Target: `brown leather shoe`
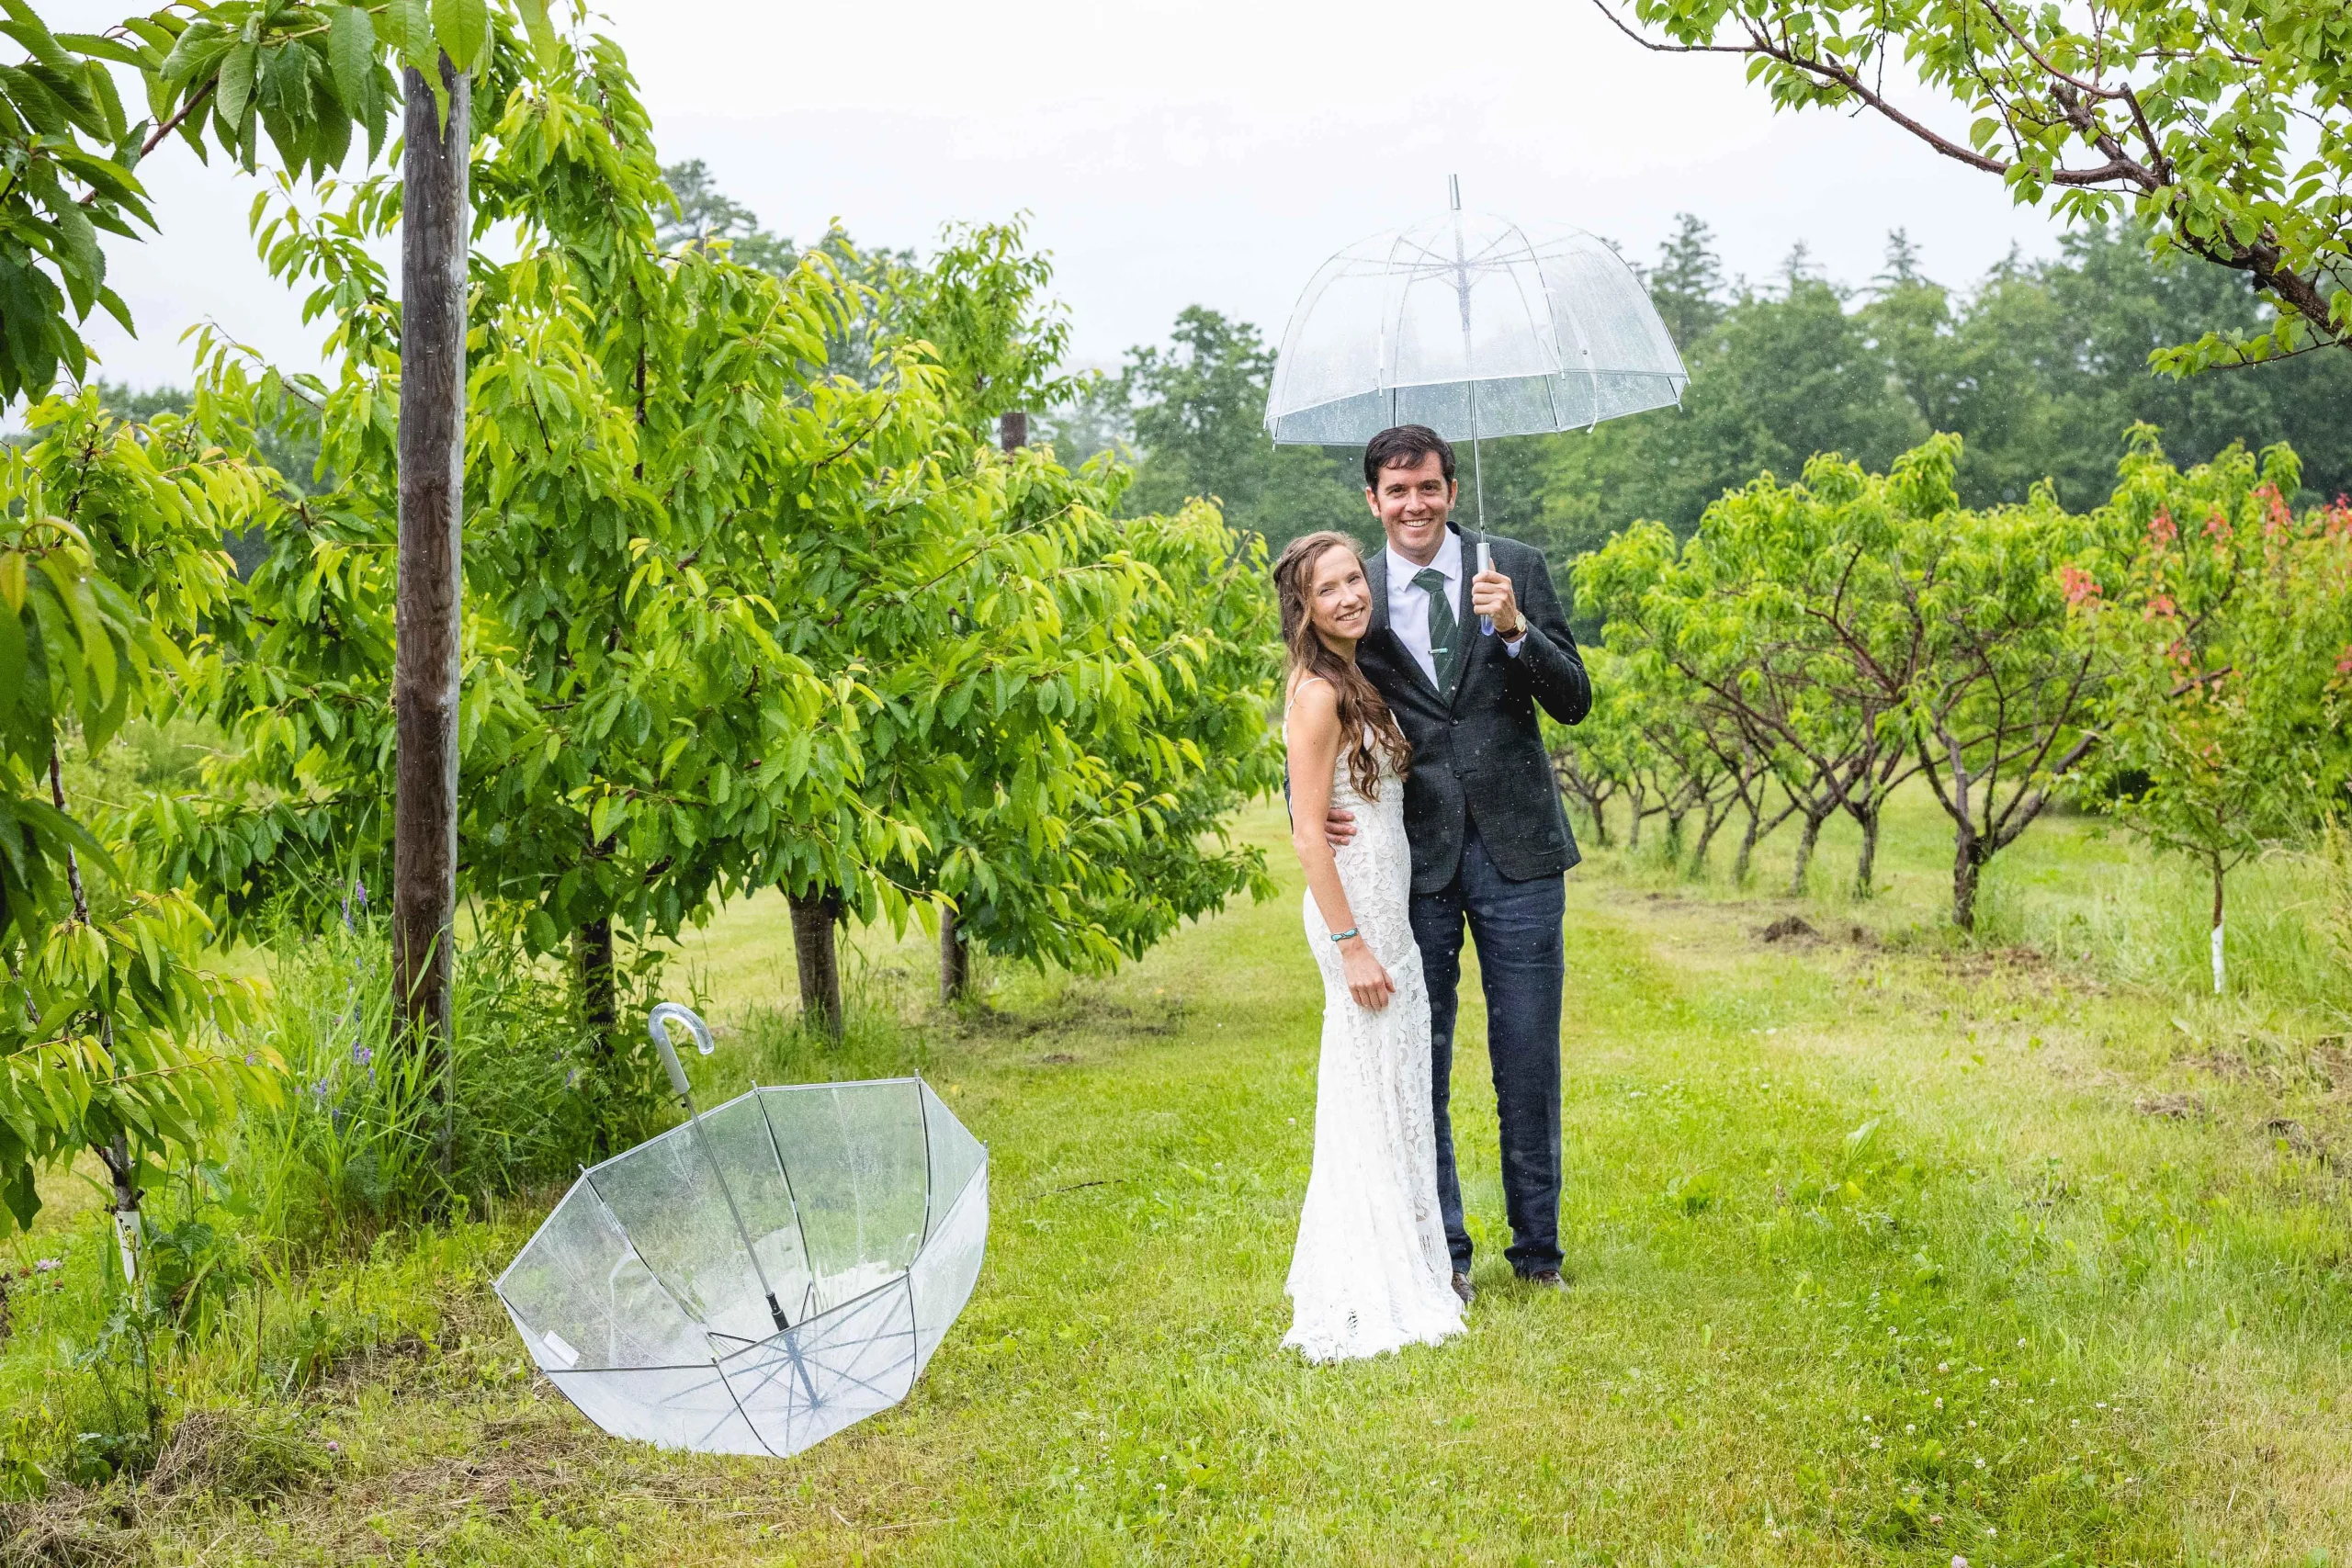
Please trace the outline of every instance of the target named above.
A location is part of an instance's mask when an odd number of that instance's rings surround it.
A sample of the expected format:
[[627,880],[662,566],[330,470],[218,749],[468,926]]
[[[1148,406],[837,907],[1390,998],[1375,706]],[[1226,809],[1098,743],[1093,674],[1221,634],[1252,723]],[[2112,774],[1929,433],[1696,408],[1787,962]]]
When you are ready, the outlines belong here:
[[1524,1282],[1541,1291],[1565,1292],[1566,1286],[1560,1272],[1555,1269],[1540,1271],[1521,1277]]
[[1452,1276],[1452,1288],[1466,1307],[1474,1303],[1476,1294],[1467,1272],[1456,1271]]

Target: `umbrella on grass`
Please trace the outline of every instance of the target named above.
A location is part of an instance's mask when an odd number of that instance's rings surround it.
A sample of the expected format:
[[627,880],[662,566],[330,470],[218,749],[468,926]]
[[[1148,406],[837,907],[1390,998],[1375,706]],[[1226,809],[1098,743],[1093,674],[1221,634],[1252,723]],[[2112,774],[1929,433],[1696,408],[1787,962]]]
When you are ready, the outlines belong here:
[[538,1368],[596,1425],[615,1436],[700,1451],[787,1456],[903,1398],[971,1294],[987,1235],[987,1152],[920,1077],[752,1089],[707,1112],[697,1112],[665,1025],[673,1019],[689,1029],[703,1055],[713,1049],[708,1030],[689,1009],[664,1003],[652,1013],[652,1037],[688,1113],[688,1122],[585,1171],[498,1280],[496,1290]]

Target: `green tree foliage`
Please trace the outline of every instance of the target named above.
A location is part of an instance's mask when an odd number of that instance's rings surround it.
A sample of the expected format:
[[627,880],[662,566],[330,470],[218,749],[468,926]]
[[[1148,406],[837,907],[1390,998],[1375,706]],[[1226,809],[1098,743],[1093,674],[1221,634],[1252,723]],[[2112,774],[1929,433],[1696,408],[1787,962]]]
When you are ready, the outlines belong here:
[[2352,487],[2352,362],[2338,355],[2310,355],[2254,373],[2170,380],[2147,370],[2149,347],[2222,321],[2252,332],[2263,308],[2232,274],[2187,256],[2153,257],[2138,234],[2121,226],[2069,235],[2050,262],[2003,265],[1964,296],[1929,279],[1903,235],[1891,236],[1887,265],[1860,302],[1794,266],[1772,290],[1726,290],[1707,230],[1687,217],[1646,279],[1693,372],[1682,412],[1613,422],[1589,432],[1488,446],[1488,502],[1510,528],[1560,556],[1592,548],[1636,517],[1657,518],[1686,537],[1713,500],[1764,471],[1792,475],[1816,452],[1835,452],[1878,470],[1932,429],[1963,437],[1955,481],[1962,505],[1976,509],[2026,502],[2037,481],[2052,479],[2063,505],[2088,511],[2112,490],[2127,429],[2137,421],[2161,425],[2172,448],[2202,462],[2236,442],[2287,441],[2311,455],[2304,472],[2312,501]]
[[2213,987],[2225,987],[2224,901],[2227,873],[2267,845],[2306,833],[2346,806],[2352,753],[2352,509],[2341,503],[2295,515],[2286,499],[2299,485],[2293,453],[2274,447],[2259,462],[2240,448],[2183,473],[2166,461],[2151,431],[2140,431],[2111,506],[2114,536],[2103,574],[2077,567],[2065,572],[2066,593],[2090,635],[2113,656],[2117,672],[2099,711],[2099,745],[2084,772],[2092,795],[2109,799],[2123,823],[2160,849],[2193,859],[2210,879]]
[[[665,166],[661,173],[674,203],[674,210],[660,216],[656,230],[659,243],[665,251],[683,245],[707,247],[724,241],[731,259],[741,265],[778,276],[788,275],[798,265],[799,253],[790,237],[779,237],[761,225],[754,211],[719,191],[704,160],[694,159]],[[827,235],[826,249],[839,237],[842,251],[856,254],[838,230]]]
[[1215,500],[1232,526],[1261,536],[1275,550],[1293,537],[1321,529],[1340,529],[1371,545],[1378,539],[1377,526],[1364,502],[1356,456],[1272,445],[1262,423],[1274,355],[1253,327],[1195,305],[1181,311],[1168,344],[1135,347],[1116,382],[1118,406],[1125,412],[1122,437],[1142,455],[1125,504],[1136,513],[1171,511],[1193,497]]
[[174,686],[234,585],[228,558],[220,548],[224,521],[250,506],[258,488],[251,472],[209,450],[189,424],[167,415],[146,428],[116,423],[90,391],[32,410],[33,443],[0,450],[0,1224],[29,1224],[40,1205],[33,1172],[91,1148],[109,1173],[128,1259],[142,1188],[165,1158],[193,1155],[239,1100],[273,1096],[272,1061],[232,1044],[222,1032],[249,1017],[253,988],[207,967],[211,927],[192,899],[126,878],[120,845],[102,842],[105,818],[65,797],[60,762],[70,744],[96,751],[131,717],[168,711]]
[[[1953,482],[1961,443],[1941,435],[1902,456],[1883,477],[1836,457],[1815,457],[1795,485],[1763,477],[1716,502],[1686,545],[1656,522],[1630,530],[1580,565],[1581,580],[1609,620],[1608,644],[1622,667],[1661,695],[1645,708],[1672,713],[1680,739],[1648,738],[1675,788],[1736,795],[1753,836],[1763,829],[1766,773],[1781,785],[1788,814],[1803,818],[1797,886],[1822,822],[1842,809],[1863,829],[1857,889],[1869,891],[1877,821],[1888,793],[1915,771],[1924,774],[1955,826],[1954,923],[1972,927],[1981,868],[2045,809],[2058,780],[2088,750],[2087,705],[2099,691],[2101,660],[2070,621],[2052,563],[2089,553],[2095,528],[2058,508],[2045,488],[2026,506],[1977,513],[1960,508]],[[1707,757],[1679,755],[1703,744]]]
[[[128,239],[154,225],[137,168],[175,131],[199,157],[215,145],[252,170],[266,141],[285,168],[320,177],[341,166],[363,131],[370,162],[379,151],[400,94],[393,72],[403,62],[420,68],[439,90],[436,62],[445,51],[461,71],[479,63],[492,32],[488,0],[363,5],[279,0],[183,0],[97,34],[51,32],[27,0],[7,0],[0,28],[28,57],[0,69],[0,160],[11,172],[0,194],[0,398],[45,394],[62,368],[79,381],[88,362],[78,327],[98,307],[131,330],[129,309],[107,285],[102,232]],[[132,121],[113,73],[125,68],[143,89],[147,118]],[[549,35],[546,0],[517,0],[535,33]]]
[[2037,481],[2051,479],[2064,505],[2093,509],[2112,491],[2131,425],[2143,422],[2162,429],[2167,448],[2191,463],[2210,460],[2234,443],[2291,445],[2301,457],[2308,501],[2330,498],[2352,487],[2352,356],[2310,355],[2246,373],[2174,379],[2149,372],[2148,349],[2217,324],[2248,335],[2260,330],[2265,310],[2239,276],[2184,255],[2152,256],[2141,233],[2115,225],[2069,233],[2051,261],[1998,266],[1963,299],[1919,274],[1883,277],[1861,316],[1911,402],[1929,426],[1966,437],[1958,480],[1964,503],[2022,502]]
[[806,254],[790,236],[780,236],[762,226],[753,211],[719,190],[707,165],[698,158],[663,166],[662,177],[675,204],[673,209],[657,209],[657,242],[665,250],[725,243],[732,261],[783,279],[798,268],[805,254],[817,256],[846,288],[826,328],[826,373],[869,384],[888,371],[882,341],[893,334],[888,323],[903,281],[918,269],[912,250],[859,247],[837,222]]
[[1551,438],[1542,447],[1541,501],[1546,535],[1555,548],[1592,549],[1635,516],[1657,517],[1686,536],[1718,496],[1762,472],[1793,476],[1815,453],[1838,453],[1879,470],[1928,433],[1926,423],[1900,395],[1861,316],[1849,311],[1841,291],[1803,270],[1796,259],[1775,289],[1725,303],[1709,319],[1691,308],[1697,299],[1678,299],[1686,316],[1710,321],[1701,337],[1680,343],[1693,375],[1679,414],[1668,412]]
[[[1046,369],[1027,330],[1044,276],[1008,229],[970,231],[907,308],[935,310],[933,338],[894,342],[866,382],[827,374],[826,339],[861,303],[820,258],[777,277],[735,261],[727,246],[656,243],[668,195],[620,51],[602,39],[521,51],[499,39],[477,102],[502,105],[476,141],[477,208],[514,237],[512,259],[476,254],[468,393],[467,607],[458,874],[487,922],[574,960],[583,1023],[605,1046],[592,1084],[627,1104],[644,1086],[620,1013],[619,935],[672,934],[724,897],[771,884],[866,917],[905,919],[919,900],[969,897],[989,947],[1045,961],[1107,964],[1240,887],[1263,884],[1256,855],[1203,842],[1216,818],[1272,775],[1258,705],[1269,675],[1262,573],[1212,513],[1114,521],[1115,476],[1075,477],[1043,452],[1001,454],[977,427]],[[342,361],[332,382],[285,378],[216,344],[197,401],[209,430],[232,447],[291,408],[314,410],[334,489],[273,498],[272,546],[207,693],[240,745],[211,766],[206,791],[151,813],[150,842],[232,920],[288,897],[316,920],[334,907],[315,884],[378,873],[388,851],[390,569],[397,481],[390,426],[398,313],[369,246],[396,217],[395,188],[369,180],[311,212],[288,191],[257,209],[257,241],[275,272],[307,282]]]
[[[229,606],[220,506],[232,491],[241,523],[260,513],[259,491],[243,462],[218,459],[184,420],[119,428],[87,395],[37,410],[35,428],[56,427],[28,451],[11,449],[6,659],[8,779],[0,788],[12,886],[0,938],[9,945],[6,1106],[0,1108],[0,1184],[20,1223],[36,1201],[30,1169],[86,1144],[109,1169],[125,1268],[133,1267],[142,1173],[166,1150],[190,1150],[247,1071],[223,1055],[219,1032],[237,996],[196,965],[208,928],[186,897],[144,892],[68,813],[59,763],[60,727],[77,724],[85,745],[102,745],[133,712],[172,701],[172,678],[210,662],[182,658],[182,644],[202,647]],[[252,169],[264,134],[290,170],[319,175],[345,161],[356,126],[376,154],[396,96],[391,64],[470,68],[484,54],[490,28],[484,0],[400,7],[190,0],[100,34],[53,34],[24,0],[8,0],[0,28],[28,57],[0,71],[0,396],[46,393],[62,367],[79,380],[88,362],[78,326],[99,305],[130,329],[129,312],[106,284],[100,231],[126,238],[153,224],[134,168],[175,130],[198,153],[215,143]],[[152,118],[130,122],[112,72],[119,66],[141,83]],[[535,34],[550,38],[543,0],[522,0]]]
[[[2151,345],[2154,359],[2175,372],[2266,360],[2323,344],[2352,350],[2352,292],[2345,288],[2352,232],[2352,13],[2328,0],[2242,0],[2215,6],[2182,0],[2041,8],[1982,0],[1631,0],[1635,31],[1611,0],[1595,1],[1639,42],[1663,51],[1738,53],[1778,107],[1871,109],[1942,156],[2000,178],[2015,199],[2079,223],[2134,217],[2152,253],[2181,252],[2243,274],[2279,314],[2253,335],[2213,322],[2188,346]],[[1974,117],[1964,136],[1941,132],[1896,102],[1888,67],[1908,73]]]
[[[2352,504],[2294,513],[2286,499],[2300,482],[2291,450],[2275,446],[2258,465],[2239,447],[2183,474],[2141,426],[2112,502],[2087,515],[2066,513],[2045,484],[2020,505],[1968,510],[1957,499],[1960,442],[1939,435],[1902,457],[1883,477],[1834,457],[1815,457],[1795,485],[1761,478],[1716,502],[1687,542],[1657,522],[1639,524],[1578,563],[1581,581],[1609,622],[1604,668],[1623,695],[1555,762],[1566,790],[1597,815],[1611,797],[1628,797],[1636,834],[1645,815],[1698,816],[1702,837],[1737,803],[1756,833],[1794,813],[1806,822],[1796,886],[1821,820],[1843,809],[1864,829],[1857,890],[1867,891],[1876,818],[1890,789],[1917,773],[1953,823],[1953,923],[1971,928],[1983,869],[2068,787],[2108,803],[2158,847],[2193,856],[2211,873],[2218,932],[2226,872],[2262,847],[2305,835],[2348,803],[2352,744]],[[1767,769],[1787,804],[1770,817],[1740,781]]]

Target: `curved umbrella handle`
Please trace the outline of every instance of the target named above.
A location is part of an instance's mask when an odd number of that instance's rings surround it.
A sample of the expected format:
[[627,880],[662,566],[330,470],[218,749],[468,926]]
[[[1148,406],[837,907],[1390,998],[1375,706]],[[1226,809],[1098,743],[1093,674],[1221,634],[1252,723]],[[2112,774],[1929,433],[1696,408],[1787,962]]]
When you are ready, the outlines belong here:
[[707,1024],[694,1010],[681,1004],[665,1002],[652,1008],[649,1020],[649,1032],[677,1094],[684,1098],[690,1095],[690,1085],[665,1024],[673,1020],[685,1025],[693,1037],[699,1055],[707,1056],[715,1051],[715,1043]]

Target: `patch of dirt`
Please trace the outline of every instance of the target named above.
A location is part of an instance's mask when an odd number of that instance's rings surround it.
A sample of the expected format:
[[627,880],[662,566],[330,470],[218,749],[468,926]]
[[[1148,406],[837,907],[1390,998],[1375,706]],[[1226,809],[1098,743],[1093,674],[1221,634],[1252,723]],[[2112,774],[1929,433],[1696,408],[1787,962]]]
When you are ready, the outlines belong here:
[[2342,1035],[2299,1038],[2247,1032],[2235,1038],[2233,1049],[2214,1047],[2180,1060],[2216,1077],[2234,1082],[2257,1082],[2281,1093],[2299,1091],[2330,1095],[2352,1082],[2352,1060]]
[[960,1014],[961,1032],[969,1036],[1017,1040],[1080,1032],[1114,1037],[1167,1037],[1180,1032],[1189,1006],[1182,996],[1168,996],[1156,1006],[1138,1008],[1073,989],[1039,1010],[1008,1011],[980,1004]]
[[1082,1059],[1074,1054],[1064,1052],[1052,1052],[1038,1058],[1041,1065],[1055,1066],[1065,1066],[1077,1064]]
[[2324,1141],[2312,1134],[2297,1120],[2280,1117],[2268,1120],[2262,1126],[2262,1131],[2289,1151],[2299,1156],[2316,1158],[2324,1163],[2332,1163],[2332,1151]]
[[1767,943],[1774,943],[1788,941],[1820,941],[1820,933],[1801,917],[1791,914],[1774,921],[1757,933],[1758,940]]
[[2205,1103],[2199,1096],[2184,1093],[2165,1093],[2142,1098],[2134,1101],[2134,1110],[2143,1115],[2176,1121],[2200,1119],[2209,1113]]

